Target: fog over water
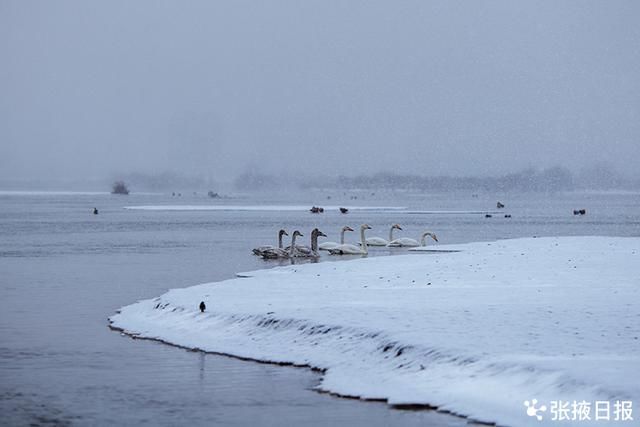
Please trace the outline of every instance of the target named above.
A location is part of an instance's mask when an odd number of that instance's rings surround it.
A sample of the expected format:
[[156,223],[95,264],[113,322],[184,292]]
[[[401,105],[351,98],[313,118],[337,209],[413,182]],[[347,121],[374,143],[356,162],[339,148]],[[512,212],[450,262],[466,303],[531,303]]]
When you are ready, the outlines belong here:
[[0,0],[0,182],[98,180],[134,172],[153,174],[169,171],[220,182],[231,181],[242,172],[352,175],[392,172],[423,175],[492,176],[526,169],[562,166],[574,172],[600,163],[637,178],[640,142],[640,1],[475,1],[471,2],[443,1],[273,1],[189,1],[31,2]]

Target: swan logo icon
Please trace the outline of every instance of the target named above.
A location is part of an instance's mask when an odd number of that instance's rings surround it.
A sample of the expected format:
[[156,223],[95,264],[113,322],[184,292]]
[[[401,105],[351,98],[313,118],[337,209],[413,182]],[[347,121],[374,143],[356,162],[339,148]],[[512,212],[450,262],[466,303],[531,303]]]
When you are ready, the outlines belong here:
[[542,415],[537,412],[544,412],[548,409],[545,405],[541,405],[541,406],[537,408],[536,406],[538,402],[537,399],[532,399],[531,403],[527,400],[524,401],[524,406],[526,406],[527,407],[526,412],[528,416],[534,417],[535,416],[540,422],[543,418]]

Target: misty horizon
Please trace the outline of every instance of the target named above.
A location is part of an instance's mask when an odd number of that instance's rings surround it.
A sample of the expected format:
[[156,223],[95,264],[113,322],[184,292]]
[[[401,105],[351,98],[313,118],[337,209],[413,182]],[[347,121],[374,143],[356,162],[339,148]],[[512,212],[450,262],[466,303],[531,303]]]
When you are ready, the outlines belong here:
[[397,4],[378,2],[279,2],[268,4],[248,2],[156,3],[151,1],[92,3],[70,1],[33,3],[7,1],[0,3],[0,56],[4,58],[0,82],[0,182],[103,182],[134,173],[157,175],[170,172],[213,182],[231,182],[246,171],[287,177],[354,176],[382,173],[423,176],[490,177],[559,166],[576,173],[602,163],[622,176],[637,178],[640,153],[640,4],[632,1],[539,3],[535,2],[408,2]]
[[70,180],[66,181],[44,180],[25,181],[15,180],[0,180],[0,191],[91,191],[104,192],[114,188],[117,183],[121,183],[131,192],[178,192],[183,191],[197,195],[215,194],[214,198],[231,196],[235,194],[267,191],[276,194],[282,191],[326,190],[331,191],[389,191],[446,192],[450,191],[495,192],[557,192],[587,190],[621,190],[640,191],[640,178],[620,174],[606,164],[600,163],[576,172],[560,166],[542,169],[528,168],[506,174],[489,176],[467,176],[408,174],[401,174],[390,172],[378,172],[371,174],[337,175],[339,176],[294,174],[285,171],[271,174],[253,170],[247,170],[233,177],[228,181],[216,181],[205,175],[201,176],[168,171],[153,174],[135,173],[118,174],[111,177],[93,180]]

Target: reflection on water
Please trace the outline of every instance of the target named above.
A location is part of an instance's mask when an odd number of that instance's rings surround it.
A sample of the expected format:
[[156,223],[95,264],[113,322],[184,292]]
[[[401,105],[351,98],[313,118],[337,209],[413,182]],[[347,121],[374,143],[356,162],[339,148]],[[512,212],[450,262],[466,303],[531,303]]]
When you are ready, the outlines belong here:
[[[401,223],[404,230],[398,236],[417,237],[425,228],[436,232],[442,244],[537,235],[640,235],[640,212],[637,195],[500,196],[512,218],[477,215],[420,215],[391,212],[352,211],[345,215],[335,212],[313,215],[307,212],[212,211],[176,212],[123,210],[124,205],[155,205],[172,203],[170,195],[131,195],[126,197],[103,194],[16,195],[0,194],[0,412],[5,425],[47,424],[136,425],[144,422],[163,425],[262,424],[465,425],[465,420],[433,412],[392,410],[383,404],[341,399],[313,392],[319,374],[303,369],[253,363],[180,349],[148,341],[130,339],[108,329],[106,318],[120,307],[141,299],[156,297],[168,289],[235,277],[235,273],[291,263],[287,261],[265,261],[251,254],[251,248],[264,244],[275,244],[275,231],[281,227],[308,231],[317,226],[335,241],[342,226],[370,223],[376,235],[385,235],[390,223]],[[394,199],[366,200],[364,204],[407,206],[412,210],[480,210],[494,207],[497,197],[474,198],[466,195],[402,195]],[[370,256],[406,253],[405,249],[370,248]],[[339,262],[354,258],[323,254],[319,262]],[[587,216],[573,217],[572,209],[587,207]],[[308,195],[298,203],[318,204]],[[91,214],[95,205],[101,214]]]

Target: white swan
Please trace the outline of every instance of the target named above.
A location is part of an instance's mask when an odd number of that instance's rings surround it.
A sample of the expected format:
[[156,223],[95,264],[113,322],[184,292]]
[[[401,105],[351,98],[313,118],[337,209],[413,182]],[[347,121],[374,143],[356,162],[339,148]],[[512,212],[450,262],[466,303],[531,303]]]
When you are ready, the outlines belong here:
[[343,244],[329,250],[330,254],[335,255],[348,255],[352,254],[357,255],[368,255],[367,243],[365,237],[365,230],[372,228],[367,224],[363,224],[360,228],[361,247],[356,246],[351,244]]
[[292,239],[289,251],[284,249],[278,248],[268,249],[263,252],[261,256],[265,259],[276,259],[289,258],[294,256],[295,244],[296,237],[303,236],[298,230],[295,230],[292,235]]
[[[263,252],[267,250],[277,248],[272,245],[264,245],[253,249],[252,251],[254,255],[261,256],[263,255]],[[278,248],[282,249],[283,248],[283,244],[282,240],[284,235],[288,236],[288,234],[285,229],[280,229],[278,235],[278,244],[277,249]]]
[[386,246],[391,247],[411,247],[426,246],[426,237],[429,236],[435,241],[437,242],[438,240],[435,234],[427,231],[422,234],[419,243],[417,240],[409,238],[400,238],[392,241]]
[[318,250],[318,237],[325,237],[327,236],[316,227],[311,233],[311,247],[301,246],[291,246],[295,248],[293,254],[294,257],[313,258],[319,257]]
[[351,227],[347,226],[345,226],[341,229],[340,236],[340,243],[332,242],[323,242],[323,243],[319,245],[319,249],[322,250],[329,250],[344,244],[344,236],[346,231],[354,231]]
[[394,229],[402,230],[401,226],[398,224],[393,224],[390,229],[389,234],[389,240],[379,237],[375,237],[367,238],[366,241],[367,245],[372,246],[385,246],[395,239],[393,239],[393,233]]

